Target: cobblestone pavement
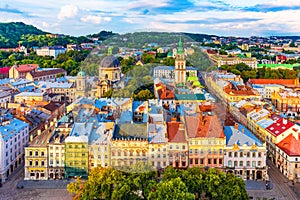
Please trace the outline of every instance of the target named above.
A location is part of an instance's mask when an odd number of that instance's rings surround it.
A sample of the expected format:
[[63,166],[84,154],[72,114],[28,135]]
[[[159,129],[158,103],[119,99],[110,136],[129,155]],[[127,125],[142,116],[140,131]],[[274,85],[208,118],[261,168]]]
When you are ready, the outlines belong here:
[[13,173],[0,189],[0,199],[3,200],[70,200],[72,199],[72,195],[70,195],[66,189],[17,189],[17,185],[20,180],[23,180],[24,176],[24,168],[25,167],[21,166],[19,168],[13,172]]
[[292,186],[292,184],[288,181],[286,177],[284,177],[274,165],[268,160],[267,163],[269,167],[268,173],[273,187],[273,189],[269,190],[261,189],[263,190],[258,190],[248,189],[247,191],[251,199],[259,200],[268,200],[272,199],[277,200],[299,200],[300,198],[294,191],[300,189],[300,184],[295,185],[297,186]]

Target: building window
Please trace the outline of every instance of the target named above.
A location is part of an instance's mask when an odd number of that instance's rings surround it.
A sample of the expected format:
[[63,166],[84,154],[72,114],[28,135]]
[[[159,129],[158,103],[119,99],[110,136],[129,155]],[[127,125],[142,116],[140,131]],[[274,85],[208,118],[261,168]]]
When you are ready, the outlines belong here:
[[193,159],[190,159],[190,164],[193,164]]
[[222,164],[222,159],[219,159],[219,164]]
[[195,154],[198,154],[198,149],[195,149]]
[[250,167],[250,161],[247,161],[247,167]]
[[256,153],[254,151],[252,154],[252,157],[256,157]]
[[41,161],[41,166],[44,166],[44,161]]
[[36,150],[35,152],[35,156],[38,156],[38,151]]
[[240,157],[243,157],[243,152],[240,152]]
[[259,152],[258,155],[258,157],[261,157],[261,152]]
[[234,157],[238,157],[238,152],[234,152]]
[[243,165],[243,161],[240,161],[240,167],[244,166]]
[[35,161],[35,166],[38,166],[38,161]]
[[238,165],[238,161],[234,161],[234,167],[237,167]]
[[195,164],[198,164],[199,160],[197,157],[195,160]]
[[256,161],[252,161],[252,167],[255,167],[256,165]]
[[217,164],[217,159],[215,158],[214,160],[214,164]]
[[32,151],[29,151],[29,156],[32,156]]
[[211,159],[209,158],[208,160],[208,164],[211,164]]
[[232,152],[228,152],[229,157],[232,157]]
[[228,162],[228,166],[231,167],[232,167],[232,161],[230,159]]
[[247,157],[250,157],[250,152],[247,152]]
[[258,161],[258,165],[260,168],[261,164],[261,161]]
[[32,166],[32,160],[29,161],[29,166]]

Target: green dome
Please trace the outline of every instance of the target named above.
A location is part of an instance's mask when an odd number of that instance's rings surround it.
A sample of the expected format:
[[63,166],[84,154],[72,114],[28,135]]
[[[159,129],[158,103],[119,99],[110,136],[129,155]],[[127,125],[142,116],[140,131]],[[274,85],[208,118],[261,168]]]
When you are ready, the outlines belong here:
[[79,71],[77,75],[78,76],[82,76],[82,77],[86,76],[86,73],[83,71]]

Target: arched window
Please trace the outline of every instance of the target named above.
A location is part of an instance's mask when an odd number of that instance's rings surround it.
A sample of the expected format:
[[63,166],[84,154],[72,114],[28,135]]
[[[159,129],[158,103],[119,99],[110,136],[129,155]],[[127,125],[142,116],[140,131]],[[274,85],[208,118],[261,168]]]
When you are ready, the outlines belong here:
[[108,79],[108,74],[105,74],[105,79]]
[[232,167],[232,161],[230,159],[228,162],[228,166],[231,167]]

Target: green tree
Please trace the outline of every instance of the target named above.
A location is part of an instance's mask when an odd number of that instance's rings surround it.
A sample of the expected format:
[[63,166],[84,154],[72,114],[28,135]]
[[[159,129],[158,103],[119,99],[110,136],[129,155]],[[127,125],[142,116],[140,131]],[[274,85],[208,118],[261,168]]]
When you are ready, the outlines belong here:
[[193,200],[195,199],[195,195],[191,193],[188,192],[188,189],[184,183],[180,178],[177,178],[166,181],[163,181],[158,184],[157,185],[155,188],[153,188],[152,192],[149,194],[148,199],[153,200],[162,200],[160,199],[168,200],[181,199],[190,200],[188,199]]
[[147,90],[142,90],[138,92],[139,93],[133,95],[134,100],[141,101],[145,101],[149,99],[154,99],[155,97],[154,95],[150,90],[146,89]]

